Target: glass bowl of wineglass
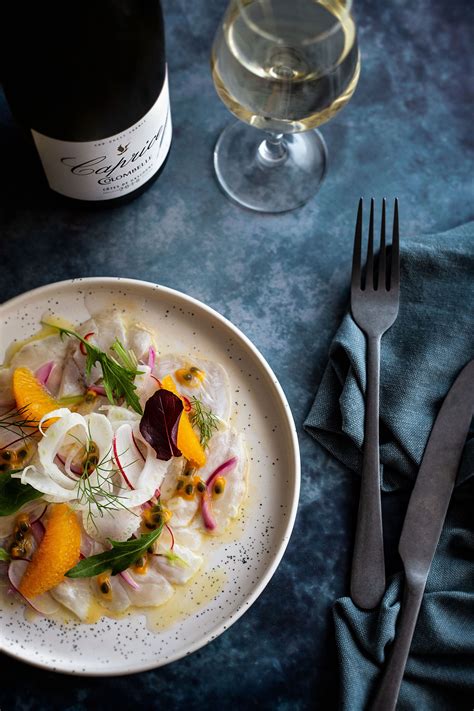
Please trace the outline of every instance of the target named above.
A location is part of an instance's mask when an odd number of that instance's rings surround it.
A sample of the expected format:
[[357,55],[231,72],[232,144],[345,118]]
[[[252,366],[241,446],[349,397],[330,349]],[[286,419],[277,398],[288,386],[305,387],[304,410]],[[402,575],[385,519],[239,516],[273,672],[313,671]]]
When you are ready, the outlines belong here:
[[352,0],[231,0],[213,43],[211,60],[212,76],[218,94],[227,107],[240,120],[228,126],[220,136],[214,151],[214,166],[219,183],[226,194],[237,203],[253,210],[272,213],[290,210],[302,205],[315,194],[325,174],[327,159],[327,151],[323,137],[315,127],[331,119],[350,99],[356,87],[361,69],[356,27],[352,14]]

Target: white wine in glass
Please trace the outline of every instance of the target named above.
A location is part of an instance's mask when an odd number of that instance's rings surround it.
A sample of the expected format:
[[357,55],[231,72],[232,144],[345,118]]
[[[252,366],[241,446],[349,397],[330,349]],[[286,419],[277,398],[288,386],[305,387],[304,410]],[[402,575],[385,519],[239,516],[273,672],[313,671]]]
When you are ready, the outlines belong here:
[[[227,128],[220,137],[215,152],[215,167],[219,181],[226,193],[238,203],[259,211],[276,212],[292,209],[306,202],[316,191],[325,173],[326,149],[321,134],[312,129],[332,118],[350,99],[356,87],[360,71],[360,60],[356,31],[350,0],[232,0],[214,41],[211,62],[213,79],[219,95],[230,111],[247,124],[235,123]],[[264,135],[253,129],[262,129],[268,133]]]

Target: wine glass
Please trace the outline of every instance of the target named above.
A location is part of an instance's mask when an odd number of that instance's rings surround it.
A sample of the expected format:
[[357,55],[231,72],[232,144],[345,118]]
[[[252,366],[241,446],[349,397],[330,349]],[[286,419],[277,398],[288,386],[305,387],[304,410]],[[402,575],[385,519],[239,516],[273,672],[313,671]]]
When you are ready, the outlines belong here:
[[325,174],[327,155],[324,139],[315,127],[331,119],[350,99],[356,87],[360,71],[360,60],[355,23],[351,13],[352,0],[231,0],[213,43],[211,61],[212,75],[217,92],[230,111],[241,120],[228,126],[220,136],[215,148],[214,163],[218,180],[225,193],[237,203],[253,210],[273,213],[287,211],[304,204],[317,190]]

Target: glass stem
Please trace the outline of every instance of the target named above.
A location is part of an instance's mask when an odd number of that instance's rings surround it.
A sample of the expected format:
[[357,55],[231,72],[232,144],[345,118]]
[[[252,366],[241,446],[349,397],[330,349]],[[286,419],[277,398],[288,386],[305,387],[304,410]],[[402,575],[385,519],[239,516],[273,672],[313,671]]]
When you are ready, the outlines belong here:
[[270,167],[279,165],[286,161],[288,153],[283,133],[277,133],[267,132],[267,136],[261,143],[258,148],[258,160],[266,167]]

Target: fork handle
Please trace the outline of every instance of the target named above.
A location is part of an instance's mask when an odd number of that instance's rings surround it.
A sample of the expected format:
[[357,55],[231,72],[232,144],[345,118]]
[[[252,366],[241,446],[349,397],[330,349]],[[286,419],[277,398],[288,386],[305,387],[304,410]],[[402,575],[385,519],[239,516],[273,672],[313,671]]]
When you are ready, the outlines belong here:
[[380,374],[380,336],[367,336],[367,367],[363,462],[361,474],[361,487],[351,575],[351,597],[355,604],[364,609],[372,609],[378,605],[385,591],[385,574],[380,486],[379,451],[379,396]]
[[396,635],[390,651],[386,668],[381,681],[369,711],[395,711],[400,689],[418,616],[424,592],[425,584],[424,580],[412,587],[408,582],[406,585],[400,614],[396,629]]

